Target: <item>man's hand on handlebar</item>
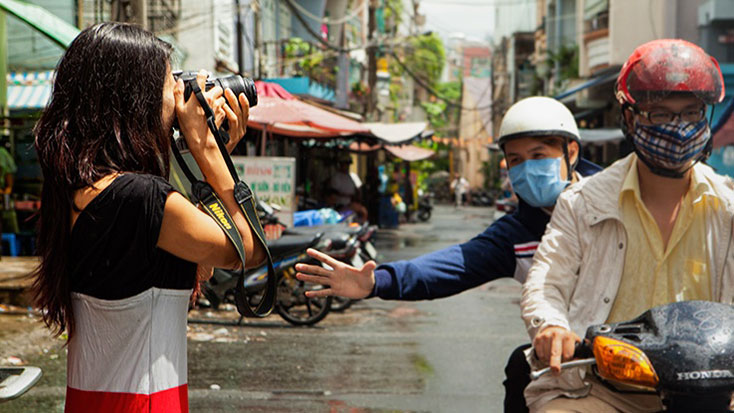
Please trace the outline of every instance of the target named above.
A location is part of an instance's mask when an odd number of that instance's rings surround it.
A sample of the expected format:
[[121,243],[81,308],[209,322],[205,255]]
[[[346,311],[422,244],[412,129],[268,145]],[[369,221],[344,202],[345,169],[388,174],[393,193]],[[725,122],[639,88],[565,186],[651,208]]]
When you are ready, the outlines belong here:
[[554,326],[548,326],[536,335],[533,341],[533,345],[536,355],[540,361],[550,365],[551,371],[555,376],[561,373],[561,363],[573,359],[576,345],[581,339],[573,332],[562,327]]

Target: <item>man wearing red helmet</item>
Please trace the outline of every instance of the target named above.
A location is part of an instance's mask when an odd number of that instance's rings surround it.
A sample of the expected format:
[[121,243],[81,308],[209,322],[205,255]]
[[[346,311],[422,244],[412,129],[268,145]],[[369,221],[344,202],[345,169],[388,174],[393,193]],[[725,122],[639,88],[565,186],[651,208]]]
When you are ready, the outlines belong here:
[[616,96],[622,107],[622,127],[635,152],[596,175],[571,187],[560,196],[523,288],[522,314],[533,342],[533,351],[528,351],[528,359],[534,369],[549,364],[554,374],[531,383],[524,392],[531,412],[655,412],[663,409],[658,396],[645,394],[628,395],[612,391],[581,367],[561,370],[560,363],[573,357],[575,343],[590,325],[631,319],[652,307],[672,302],[696,299],[731,303],[734,299],[734,255],[728,253],[733,247],[734,187],[729,179],[719,175],[703,163],[711,151],[711,134],[706,116],[706,105],[720,102],[724,95],[723,78],[717,62],[697,46],[686,41],[665,39],[646,43],[635,50],[623,67],[616,83]]

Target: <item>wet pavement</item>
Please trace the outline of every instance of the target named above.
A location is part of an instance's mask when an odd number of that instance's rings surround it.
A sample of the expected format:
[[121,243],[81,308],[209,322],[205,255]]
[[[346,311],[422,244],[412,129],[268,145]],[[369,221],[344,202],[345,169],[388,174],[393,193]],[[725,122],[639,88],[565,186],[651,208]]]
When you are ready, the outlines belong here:
[[[193,311],[189,325],[189,397],[191,412],[241,411],[256,412],[382,412],[405,411],[448,412],[501,412],[503,368],[512,349],[528,340],[519,316],[519,284],[511,280],[499,280],[453,297],[426,302],[399,302],[374,299],[360,301],[343,313],[332,313],[314,327],[292,327],[275,315],[263,320],[246,320],[242,326],[235,325],[236,317],[232,312]],[[26,362],[43,368],[44,376],[34,388],[20,399],[0,405],[0,412],[62,412],[65,383],[65,350],[61,339],[51,340],[34,317],[22,315],[0,315],[0,362],[9,356],[19,356]],[[438,207],[429,223],[404,225],[398,230],[382,230],[376,245],[384,261],[409,258],[469,239],[494,221],[495,213],[492,208],[468,208]]]

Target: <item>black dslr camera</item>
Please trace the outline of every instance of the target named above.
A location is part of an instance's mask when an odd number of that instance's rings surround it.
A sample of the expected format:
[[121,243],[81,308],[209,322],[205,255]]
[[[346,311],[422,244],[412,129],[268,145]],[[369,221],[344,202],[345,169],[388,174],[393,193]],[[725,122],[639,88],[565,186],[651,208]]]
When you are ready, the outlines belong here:
[[[250,108],[256,106],[258,102],[257,91],[253,80],[237,75],[231,75],[226,77],[218,78],[209,77],[206,81],[205,90],[209,90],[217,85],[223,90],[230,88],[234,93],[238,97],[240,93],[244,93],[249,103]],[[175,80],[182,79],[185,86],[184,95],[184,99],[188,100],[192,92],[191,82],[196,82],[197,72],[193,71],[177,71],[173,73]]]
[[[223,90],[230,88],[234,93],[238,97],[240,93],[244,93],[249,103],[250,108],[256,106],[258,102],[257,90],[253,80],[237,75],[231,75],[226,77],[218,78],[209,77],[206,81],[205,86],[205,90],[209,90],[218,85]],[[182,79],[185,87],[184,92],[184,98],[187,102],[193,91],[192,84],[196,82],[197,72],[193,71],[176,71],[172,73],[176,80]],[[227,120],[225,119],[219,131],[226,144],[229,140],[229,135],[227,132],[229,128]],[[188,148],[184,139],[181,135],[175,142],[177,148],[182,152],[188,152]],[[177,119],[174,124],[174,128],[178,129]]]

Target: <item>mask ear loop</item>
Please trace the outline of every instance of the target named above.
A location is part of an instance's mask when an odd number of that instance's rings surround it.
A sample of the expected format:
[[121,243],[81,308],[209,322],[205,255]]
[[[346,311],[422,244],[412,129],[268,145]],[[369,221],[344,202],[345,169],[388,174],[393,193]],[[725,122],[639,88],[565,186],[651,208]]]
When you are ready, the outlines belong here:
[[[711,155],[713,150],[713,131],[711,131],[711,136],[704,149],[701,157],[699,157],[698,161],[707,164],[707,161]],[[713,127],[713,122],[715,109],[715,105],[711,105],[711,110],[709,118],[709,127]]]
[[562,146],[564,158],[565,163],[567,167],[567,175],[566,180],[570,183],[572,180],[572,175],[573,171],[571,168],[570,158],[568,148],[568,139],[564,138],[563,144]]

